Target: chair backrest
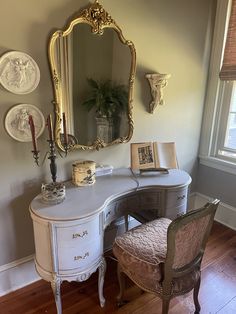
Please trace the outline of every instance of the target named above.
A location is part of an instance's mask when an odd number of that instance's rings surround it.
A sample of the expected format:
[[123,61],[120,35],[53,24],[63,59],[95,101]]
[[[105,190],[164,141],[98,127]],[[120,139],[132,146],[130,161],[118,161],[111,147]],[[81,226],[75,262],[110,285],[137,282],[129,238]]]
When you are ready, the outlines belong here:
[[192,271],[194,267],[200,267],[206,244],[207,240],[209,236],[214,219],[215,213],[219,203],[217,199],[196,210],[191,211],[184,215],[179,217],[172,221],[168,228],[167,237],[167,254],[164,268],[164,278],[171,280],[172,277],[178,277]]

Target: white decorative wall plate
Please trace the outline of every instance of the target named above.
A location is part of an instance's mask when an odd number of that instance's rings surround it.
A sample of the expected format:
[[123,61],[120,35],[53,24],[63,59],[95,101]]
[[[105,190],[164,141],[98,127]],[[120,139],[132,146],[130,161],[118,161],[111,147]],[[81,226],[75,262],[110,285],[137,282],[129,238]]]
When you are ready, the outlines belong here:
[[32,115],[35,127],[35,134],[37,139],[41,135],[45,127],[45,121],[44,117],[42,113],[36,106],[28,104],[20,104],[11,108],[8,112],[5,118],[5,126],[6,130],[11,137],[18,141],[23,142],[28,142],[32,141],[31,132],[29,122],[29,115]]
[[40,79],[40,71],[38,66],[36,62],[28,55],[22,52],[16,51],[12,51],[6,53],[0,57],[0,82],[3,87],[9,91],[15,94],[27,94],[31,92],[38,86]]

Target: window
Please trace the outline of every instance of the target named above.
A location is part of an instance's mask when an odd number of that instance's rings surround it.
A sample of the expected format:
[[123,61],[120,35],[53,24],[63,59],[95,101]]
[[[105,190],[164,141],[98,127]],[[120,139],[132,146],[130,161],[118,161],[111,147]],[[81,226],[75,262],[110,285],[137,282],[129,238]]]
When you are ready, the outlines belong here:
[[222,88],[222,96],[219,101],[221,106],[219,107],[221,108],[218,121],[218,128],[217,126],[218,133],[215,138],[216,146],[215,144],[216,150],[212,150],[212,155],[222,159],[229,160],[236,163],[236,81],[231,81],[233,82],[222,83],[223,87]]
[[[200,146],[200,163],[232,173],[236,173],[236,77],[232,80],[231,74],[235,75],[236,73],[235,69],[227,64],[225,66],[225,58],[223,59],[223,57],[225,42],[227,47],[229,41],[226,37],[228,32],[228,28],[230,17],[232,2],[236,3],[236,0],[218,0],[215,26],[214,31],[213,43],[207,91]],[[236,38],[236,30],[229,27],[232,36],[232,30],[234,35],[233,38]],[[230,52],[227,56],[232,56],[231,49]],[[224,61],[222,69],[221,68],[222,60]],[[221,79],[218,77],[220,72]]]
[[236,161],[236,83],[235,81],[231,83],[226,83],[229,85],[224,88],[224,93],[222,110],[219,122],[219,130],[217,153],[218,157],[223,159],[228,158]]

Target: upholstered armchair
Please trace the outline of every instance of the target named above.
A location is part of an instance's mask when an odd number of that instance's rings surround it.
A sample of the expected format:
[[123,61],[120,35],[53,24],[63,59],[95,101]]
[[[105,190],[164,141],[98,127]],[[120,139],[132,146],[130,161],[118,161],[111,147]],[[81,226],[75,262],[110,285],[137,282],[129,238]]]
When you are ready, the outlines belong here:
[[120,287],[120,292],[117,298],[118,302],[121,304],[123,300],[124,284],[124,274],[128,276],[131,280],[143,290],[155,294],[162,299],[162,314],[168,313],[169,305],[171,298],[184,294],[193,290],[193,294],[195,307],[195,313],[200,313],[200,305],[198,299],[198,294],[200,286],[201,272],[200,268],[207,240],[210,233],[214,218],[215,213],[220,200],[215,200],[211,203],[208,203],[200,209],[191,211],[184,215],[179,217],[172,221],[166,218],[157,219],[139,226],[128,231],[120,236],[116,237],[113,247],[113,252],[118,262],[118,276]]

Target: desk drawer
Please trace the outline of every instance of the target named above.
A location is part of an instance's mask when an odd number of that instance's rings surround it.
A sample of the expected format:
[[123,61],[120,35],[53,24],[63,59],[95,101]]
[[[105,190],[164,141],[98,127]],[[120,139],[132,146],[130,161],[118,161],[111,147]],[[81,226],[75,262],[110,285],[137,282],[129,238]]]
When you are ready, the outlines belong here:
[[86,244],[81,246],[73,247],[58,246],[57,255],[58,253],[58,270],[59,274],[65,274],[76,268],[78,272],[83,271],[90,268],[92,264],[93,264],[99,259],[102,254],[102,247],[103,249],[101,237],[93,241],[87,242]]
[[117,202],[113,202],[108,205],[104,211],[104,223],[105,225],[109,225],[112,221],[116,219],[116,208]]
[[104,211],[104,218],[105,226],[109,225],[110,223],[124,215],[128,207],[128,203],[127,198],[122,198],[124,199],[119,199],[116,201],[109,204]]
[[97,216],[96,218],[92,220],[85,223],[82,223],[70,226],[67,225],[63,226],[56,227],[56,237],[58,245],[63,246],[67,246],[72,247],[76,246],[81,245],[90,241],[99,236],[99,219]]
[[183,205],[187,206],[187,202],[188,188],[186,187],[178,189],[176,189],[167,191],[166,196],[166,206],[167,208],[172,207],[177,207]]

